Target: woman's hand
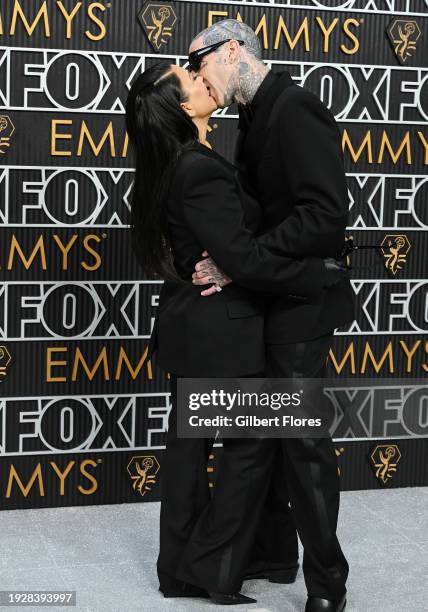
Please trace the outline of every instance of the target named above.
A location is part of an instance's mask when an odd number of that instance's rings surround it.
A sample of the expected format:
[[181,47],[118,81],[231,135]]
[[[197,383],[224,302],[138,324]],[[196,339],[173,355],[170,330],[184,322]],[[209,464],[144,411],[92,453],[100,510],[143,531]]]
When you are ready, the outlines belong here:
[[201,292],[202,297],[212,295],[222,290],[223,287],[232,282],[232,280],[220,269],[216,265],[212,258],[208,257],[209,253],[205,250],[201,255],[206,258],[202,260],[195,265],[195,271],[192,276],[192,282],[196,285],[202,285],[213,284],[211,287]]

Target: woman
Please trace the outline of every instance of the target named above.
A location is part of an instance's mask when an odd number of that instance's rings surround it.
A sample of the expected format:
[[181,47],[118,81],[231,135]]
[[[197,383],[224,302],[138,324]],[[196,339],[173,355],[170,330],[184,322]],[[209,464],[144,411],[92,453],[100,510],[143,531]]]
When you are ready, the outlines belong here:
[[[245,542],[235,555],[227,574],[220,568],[221,556],[213,557],[213,571],[202,583],[198,580],[180,581],[176,577],[184,550],[198,516],[210,501],[206,472],[207,457],[212,441],[176,438],[176,377],[229,377],[262,375],[264,366],[263,315],[263,291],[311,297],[332,282],[331,272],[326,271],[322,259],[295,260],[275,255],[256,240],[247,225],[257,227],[260,213],[257,204],[243,193],[235,177],[233,166],[205,146],[209,118],[216,107],[202,79],[177,66],[157,65],[148,69],[133,82],[128,98],[126,111],[127,129],[136,154],[136,171],[131,210],[134,249],[145,271],[166,279],[161,293],[157,325],[158,363],[172,374],[171,389],[172,406],[162,471],[160,550],[157,566],[161,590],[165,596],[200,596],[208,593],[216,603],[249,603],[250,599],[238,593],[251,549],[251,541]],[[242,527],[242,508],[251,501],[246,486],[236,486],[244,470],[257,476],[257,462],[261,461],[260,441],[224,439],[219,483],[214,496],[224,495],[228,502],[221,509],[213,532],[222,534],[225,540]],[[234,282],[209,298],[204,298],[191,281],[195,264],[205,249]],[[257,508],[244,518],[248,522],[259,520],[260,512]],[[259,482],[257,494],[260,499],[268,483]],[[264,462],[271,460],[263,454]]]

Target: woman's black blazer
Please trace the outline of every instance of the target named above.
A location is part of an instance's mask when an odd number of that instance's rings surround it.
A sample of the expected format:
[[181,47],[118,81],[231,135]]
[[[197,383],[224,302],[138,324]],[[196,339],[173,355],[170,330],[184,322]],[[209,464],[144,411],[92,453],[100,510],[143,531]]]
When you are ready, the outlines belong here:
[[[261,372],[264,368],[264,335],[263,292],[271,292],[280,294],[311,297],[319,293],[324,285],[324,268],[321,258],[308,258],[297,260],[278,256],[260,244],[245,224],[245,208],[254,204],[242,190],[235,176],[235,169],[225,159],[201,144],[183,153],[177,165],[171,185],[168,203],[168,223],[175,268],[183,281],[166,281],[161,291],[157,325],[157,338],[158,362],[164,370],[183,377],[241,376]],[[215,295],[204,297],[200,295],[202,288],[192,284],[191,277],[196,263],[205,249],[234,282]]]

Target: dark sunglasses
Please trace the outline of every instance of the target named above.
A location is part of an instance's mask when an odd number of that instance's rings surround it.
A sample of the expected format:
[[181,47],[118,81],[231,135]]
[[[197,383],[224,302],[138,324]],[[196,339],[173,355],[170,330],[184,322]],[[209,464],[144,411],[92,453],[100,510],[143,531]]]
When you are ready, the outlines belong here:
[[[214,51],[224,44],[235,39],[228,39],[221,41],[202,48],[195,51],[189,54],[188,59],[188,63],[187,70],[196,72],[200,70],[203,57]],[[236,41],[242,46],[245,42],[241,40]]]

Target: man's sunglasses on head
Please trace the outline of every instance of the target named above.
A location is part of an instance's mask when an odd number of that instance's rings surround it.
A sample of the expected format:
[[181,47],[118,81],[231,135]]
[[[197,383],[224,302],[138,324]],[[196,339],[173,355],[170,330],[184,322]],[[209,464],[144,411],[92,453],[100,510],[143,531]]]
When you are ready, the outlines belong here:
[[[203,57],[214,51],[227,42],[236,39],[228,39],[221,41],[202,48],[197,50],[190,53],[188,57],[188,63],[187,70],[196,72],[200,70]],[[245,42],[241,40],[236,40],[242,46]]]

